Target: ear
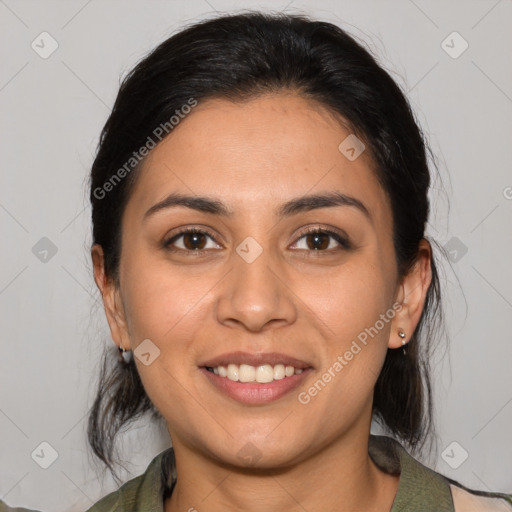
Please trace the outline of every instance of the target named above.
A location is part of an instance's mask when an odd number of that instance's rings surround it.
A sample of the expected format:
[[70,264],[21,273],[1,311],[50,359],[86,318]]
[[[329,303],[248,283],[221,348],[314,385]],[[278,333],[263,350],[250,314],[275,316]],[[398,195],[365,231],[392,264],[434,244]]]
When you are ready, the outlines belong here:
[[99,289],[102,296],[105,312],[113,341],[119,347],[121,346],[128,351],[131,348],[129,338],[125,314],[120,295],[120,291],[114,280],[106,276],[105,272],[103,248],[98,244],[94,244],[91,250],[91,254],[93,265],[95,282]]
[[399,285],[395,301],[402,306],[396,309],[396,313],[391,324],[391,330],[388,348],[398,348],[402,346],[402,339],[398,334],[400,328],[405,334],[403,340],[407,343],[411,338],[419,322],[424,306],[427,293],[432,279],[431,262],[432,255],[430,243],[425,239],[423,239],[419,242],[417,259],[413,266],[406,276],[405,275]]

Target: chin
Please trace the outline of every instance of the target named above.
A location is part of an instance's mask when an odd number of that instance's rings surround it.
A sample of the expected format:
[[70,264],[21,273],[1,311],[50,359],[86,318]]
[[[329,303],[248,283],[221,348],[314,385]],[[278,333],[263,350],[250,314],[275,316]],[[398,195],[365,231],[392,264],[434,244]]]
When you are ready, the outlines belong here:
[[304,456],[304,451],[300,443],[290,436],[283,439],[275,439],[271,441],[265,435],[251,436],[234,436],[229,442],[223,443],[219,446],[210,446],[207,450],[212,456],[216,460],[222,464],[234,467],[238,469],[265,470],[282,469],[293,465],[299,462]]

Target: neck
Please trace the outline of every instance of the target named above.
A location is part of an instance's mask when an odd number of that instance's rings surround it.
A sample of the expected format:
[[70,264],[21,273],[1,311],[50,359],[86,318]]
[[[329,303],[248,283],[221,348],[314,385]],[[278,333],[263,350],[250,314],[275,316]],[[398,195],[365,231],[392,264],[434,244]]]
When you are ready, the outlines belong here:
[[398,486],[399,477],[386,474],[374,464],[368,453],[368,432],[337,440],[310,458],[290,467],[271,470],[251,471],[230,467],[224,467],[178,443],[174,445],[177,467],[177,479],[172,496],[165,502],[165,512],[175,512],[207,510],[211,512],[237,512],[241,510],[252,512],[264,510],[271,512],[283,511],[300,512],[317,510],[343,512],[358,510],[373,512],[390,511]]

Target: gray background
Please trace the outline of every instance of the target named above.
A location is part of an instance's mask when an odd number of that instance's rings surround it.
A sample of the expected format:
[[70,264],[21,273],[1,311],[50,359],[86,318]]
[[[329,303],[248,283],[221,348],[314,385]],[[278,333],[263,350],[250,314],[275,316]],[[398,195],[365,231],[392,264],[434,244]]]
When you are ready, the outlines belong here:
[[[512,4],[510,0],[450,1],[288,1],[265,2],[216,0],[158,1],[46,1],[0,0],[0,87],[1,129],[0,224],[2,236],[0,278],[1,351],[0,364],[0,497],[9,503],[53,511],[81,511],[115,486],[110,478],[99,479],[85,445],[86,413],[92,402],[99,352],[110,339],[89,262],[90,210],[87,201],[87,177],[100,131],[115,98],[121,77],[150,49],[186,23],[237,9],[258,8],[303,12],[338,24],[366,43],[406,91],[439,160],[440,177],[434,181],[433,210],[428,233],[446,248],[449,259],[442,267],[451,348],[444,358],[442,349],[434,362],[439,451],[428,462],[442,472],[474,488],[512,491],[512,368],[512,274],[510,267],[512,248],[512,174],[511,170],[512,70],[510,65]],[[162,428],[144,420],[123,439],[131,462],[124,477],[139,474],[169,440]],[[45,60],[30,46],[34,40],[39,52],[52,48],[45,30],[58,42],[58,49]],[[470,46],[455,59],[444,50],[459,54],[464,42],[451,32],[457,31]],[[39,444],[47,441],[58,456],[47,470],[39,466],[51,462],[52,449]]]

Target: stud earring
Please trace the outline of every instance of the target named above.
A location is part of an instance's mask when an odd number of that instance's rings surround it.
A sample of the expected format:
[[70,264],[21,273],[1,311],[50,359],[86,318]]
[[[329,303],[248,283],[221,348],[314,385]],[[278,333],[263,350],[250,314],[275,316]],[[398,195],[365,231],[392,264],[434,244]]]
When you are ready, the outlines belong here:
[[405,356],[406,354],[405,346],[406,342],[405,339],[406,335],[404,331],[400,328],[398,331],[398,334],[401,339],[402,339],[403,353]]
[[122,348],[122,342],[121,345],[119,347],[119,351],[123,361],[124,361],[125,364],[127,364],[131,361],[132,357],[132,352],[133,351]]

